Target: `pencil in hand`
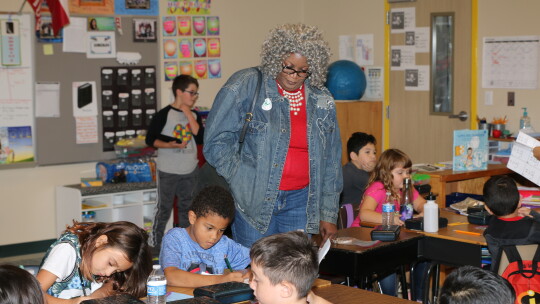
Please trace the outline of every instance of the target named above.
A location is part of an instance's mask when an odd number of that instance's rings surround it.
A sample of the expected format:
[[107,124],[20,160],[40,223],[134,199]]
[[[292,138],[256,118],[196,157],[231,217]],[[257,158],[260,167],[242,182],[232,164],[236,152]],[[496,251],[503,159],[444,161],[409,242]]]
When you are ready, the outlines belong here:
[[232,271],[233,273],[233,270],[226,254],[224,257],[224,260],[227,266],[231,273]]

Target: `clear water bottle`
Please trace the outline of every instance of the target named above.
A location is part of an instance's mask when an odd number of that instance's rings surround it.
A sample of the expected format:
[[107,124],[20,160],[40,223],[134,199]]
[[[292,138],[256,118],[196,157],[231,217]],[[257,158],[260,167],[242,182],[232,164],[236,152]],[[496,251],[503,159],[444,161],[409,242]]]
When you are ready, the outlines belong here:
[[394,208],[394,204],[391,199],[391,192],[387,191],[389,192],[386,192],[386,197],[385,202],[382,206],[382,225],[385,226],[394,225],[394,216],[395,212]]
[[153,269],[147,281],[147,304],[166,304],[166,289],[167,281],[163,271],[160,265],[153,265]]
[[400,206],[400,220],[404,221],[410,219],[413,217],[413,194],[412,183],[410,178],[406,178],[403,182],[404,183],[402,191]]

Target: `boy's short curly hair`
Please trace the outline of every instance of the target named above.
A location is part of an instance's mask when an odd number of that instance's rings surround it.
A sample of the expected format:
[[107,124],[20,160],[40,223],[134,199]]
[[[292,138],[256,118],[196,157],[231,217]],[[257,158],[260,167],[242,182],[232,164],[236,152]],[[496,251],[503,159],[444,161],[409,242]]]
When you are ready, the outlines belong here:
[[261,54],[261,69],[263,73],[272,77],[275,79],[282,70],[283,60],[292,53],[298,53],[305,57],[309,66],[310,75],[309,80],[311,85],[318,88],[322,88],[325,84],[328,64],[331,53],[328,43],[324,40],[321,32],[314,26],[310,26],[303,24],[283,24],[271,30],[266,40],[263,42]]
[[234,199],[233,198],[229,191],[219,186],[209,186],[202,189],[201,190],[194,199],[189,209],[194,212],[197,217],[203,217],[210,214],[214,214],[231,221],[234,219],[235,211]]

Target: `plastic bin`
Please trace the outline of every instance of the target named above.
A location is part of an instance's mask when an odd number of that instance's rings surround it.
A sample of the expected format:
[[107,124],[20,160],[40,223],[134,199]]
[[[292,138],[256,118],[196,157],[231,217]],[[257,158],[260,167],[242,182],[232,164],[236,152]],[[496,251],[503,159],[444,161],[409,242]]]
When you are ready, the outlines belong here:
[[483,201],[483,196],[478,194],[471,194],[467,193],[453,192],[453,193],[446,195],[446,207],[448,207],[453,204],[464,200],[468,197],[481,201]]

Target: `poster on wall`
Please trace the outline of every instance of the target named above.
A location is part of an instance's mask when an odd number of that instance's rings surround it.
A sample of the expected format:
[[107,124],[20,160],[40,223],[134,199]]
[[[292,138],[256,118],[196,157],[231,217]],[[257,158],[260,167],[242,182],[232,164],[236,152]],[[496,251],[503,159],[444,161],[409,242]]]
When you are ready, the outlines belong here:
[[206,15],[210,14],[211,0],[167,0],[167,14],[172,15]]
[[219,17],[215,16],[164,16],[161,20],[161,28],[164,37],[163,42],[163,68],[165,81],[172,81],[178,74],[190,75],[198,79],[221,78],[221,40],[219,36],[220,30],[220,24]]
[[404,8],[392,9],[390,13],[390,19],[391,33],[393,34],[402,33],[413,30],[416,26],[415,9],[414,7]]
[[116,15],[139,15],[158,16],[158,1],[152,0],[115,0],[114,9]]
[[15,127],[0,127],[0,164],[12,164],[30,162],[34,162],[34,152],[31,126],[19,126]]
[[89,32],[87,36],[87,58],[116,58],[116,39],[115,32]]
[[63,38],[63,29],[61,29],[59,33],[56,35],[54,35],[52,24],[52,19],[50,15],[48,16],[42,15],[40,19],[40,25],[37,27],[36,31],[36,35],[38,42],[62,42]]
[[33,26],[33,21],[29,14],[17,15],[0,15],[0,20],[10,20],[17,23],[17,27],[14,22],[12,29],[4,23],[3,31],[0,30],[0,37],[7,35],[18,32],[20,47],[18,49],[20,64],[11,66],[0,65],[0,165],[4,165],[22,163],[30,163],[35,162],[34,125],[34,106],[33,102],[34,84],[33,77],[34,71],[32,61],[32,51],[33,47],[32,42],[34,38],[35,30]]

